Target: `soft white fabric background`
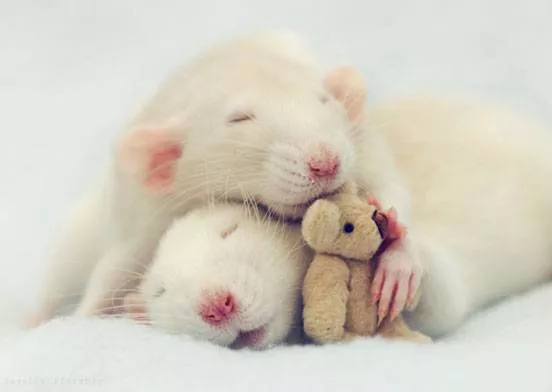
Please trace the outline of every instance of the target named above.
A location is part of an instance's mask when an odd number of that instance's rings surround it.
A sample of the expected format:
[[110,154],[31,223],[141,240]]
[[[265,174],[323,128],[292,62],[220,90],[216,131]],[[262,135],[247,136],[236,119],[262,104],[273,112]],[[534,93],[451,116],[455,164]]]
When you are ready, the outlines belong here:
[[[30,305],[62,213],[101,171],[112,133],[134,112],[171,68],[215,40],[249,30],[286,27],[303,34],[329,64],[351,62],[361,68],[367,79],[372,99],[417,93],[461,94],[490,98],[536,115],[552,124],[552,2],[548,0],[272,0],[199,1],[165,0],[105,0],[83,1],[59,0],[0,0],[0,231],[3,245],[0,265],[0,325],[5,326]],[[471,340],[486,342],[486,350],[475,350],[474,345],[442,347],[420,354],[405,350],[381,348],[366,354],[366,364],[351,367],[367,374],[339,371],[341,381],[350,378],[353,387],[371,389],[370,378],[378,379],[377,388],[414,386],[419,380],[445,375],[443,380],[479,366],[501,366],[500,360],[513,361],[500,372],[475,371],[451,383],[451,387],[498,386],[497,376],[510,388],[518,384],[505,382],[511,377],[537,389],[544,386],[543,373],[538,373],[540,360],[550,363],[551,337],[537,332],[552,331],[549,290],[526,299],[526,305],[507,307],[499,318],[486,314],[483,322],[466,331]],[[252,367],[227,353],[215,360],[208,351],[198,359],[223,364],[227,358],[231,368],[246,378],[256,371],[254,379],[268,389],[286,385],[268,375],[288,370],[298,377],[307,368],[291,366],[285,355],[296,355],[297,361],[331,362],[338,351],[345,359],[349,352],[336,350],[318,357],[318,352],[279,354],[259,362],[266,365]],[[6,358],[30,358],[34,350],[43,349],[42,356],[56,351],[55,340],[41,340],[35,335],[23,336],[23,343],[7,353]],[[56,333],[84,341],[109,338],[93,329],[68,325]],[[190,371],[204,378],[195,380],[193,390],[205,390],[207,385],[231,388],[224,382],[216,384],[217,374],[205,375],[197,361]],[[169,344],[160,342],[159,351],[150,338],[135,354],[154,352],[158,358]],[[502,320],[508,320],[509,332],[492,344],[488,340]],[[394,364],[423,370],[424,377],[404,378]],[[378,365],[372,373],[368,372],[379,356],[387,360],[389,366]],[[337,385],[318,381],[317,388],[325,391]],[[317,372],[297,384],[303,391]],[[134,336],[132,331],[120,330],[111,337]],[[358,346],[352,356],[362,362],[362,347]],[[212,367],[226,376],[229,369]],[[69,364],[60,360],[58,369],[63,369]],[[140,387],[127,380],[126,387]],[[176,370],[174,380],[183,375]],[[55,324],[49,330],[56,336]]]

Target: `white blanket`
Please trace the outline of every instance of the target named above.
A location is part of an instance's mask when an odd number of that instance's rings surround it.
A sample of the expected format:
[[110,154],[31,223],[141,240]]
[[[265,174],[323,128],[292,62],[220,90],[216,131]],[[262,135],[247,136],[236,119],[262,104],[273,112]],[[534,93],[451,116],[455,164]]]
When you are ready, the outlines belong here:
[[176,391],[290,391],[430,391],[551,391],[552,323],[552,285],[511,300],[475,317],[461,330],[447,340],[426,346],[380,340],[362,341],[323,347],[282,347],[263,352],[233,351],[179,337],[159,333],[148,327],[138,325],[126,320],[108,320],[71,318],[56,320],[34,331],[17,334],[4,341],[0,355],[0,390],[7,392],[32,390],[57,391]]
[[0,338],[0,391],[50,390],[149,391],[275,390],[282,391],[408,390],[463,391],[551,391],[552,321],[552,289],[548,288],[480,315],[447,342],[424,348],[375,341],[325,348],[286,348],[264,353],[238,353],[166,336],[122,321],[91,321],[66,319],[28,333],[12,334],[7,330],[15,315],[30,309],[62,213],[91,182],[102,167],[114,132],[151,93],[165,73],[209,43],[229,35],[260,28],[286,27],[299,31],[332,64],[343,62],[356,64],[366,76],[371,100],[413,93],[465,94],[489,98],[541,116],[552,123],[552,3],[548,0],[379,0],[194,0],[93,0],[21,0],[0,2],[0,230],[2,249],[0,260]]

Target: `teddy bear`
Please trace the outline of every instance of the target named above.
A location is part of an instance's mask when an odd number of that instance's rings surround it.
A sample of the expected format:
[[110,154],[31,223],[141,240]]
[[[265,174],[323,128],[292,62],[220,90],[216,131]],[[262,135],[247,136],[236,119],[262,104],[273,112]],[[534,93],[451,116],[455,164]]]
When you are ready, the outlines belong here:
[[385,251],[386,244],[405,235],[405,228],[401,226],[393,209],[383,212],[374,198],[363,199],[359,195],[356,186],[352,183],[348,183],[336,194],[315,201],[308,209],[303,219],[301,228],[304,241],[314,250],[315,255],[307,271],[303,285],[303,314],[304,332],[315,343],[322,344],[378,335],[384,338],[396,338],[419,342],[431,342],[430,338],[419,332],[411,330],[400,314],[392,320],[390,316],[378,321],[377,304],[373,302],[370,293],[375,264],[378,254]]

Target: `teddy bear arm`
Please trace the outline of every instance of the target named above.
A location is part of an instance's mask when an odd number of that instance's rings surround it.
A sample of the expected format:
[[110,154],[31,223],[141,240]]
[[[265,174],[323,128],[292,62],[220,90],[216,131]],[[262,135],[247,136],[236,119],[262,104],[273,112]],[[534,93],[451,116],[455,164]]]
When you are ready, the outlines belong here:
[[307,335],[318,343],[322,343],[339,341],[344,339],[347,307],[347,301],[349,293],[348,284],[350,271],[347,264],[342,260],[336,257],[318,255],[312,262],[305,277],[303,290],[304,306],[303,314],[304,328]]

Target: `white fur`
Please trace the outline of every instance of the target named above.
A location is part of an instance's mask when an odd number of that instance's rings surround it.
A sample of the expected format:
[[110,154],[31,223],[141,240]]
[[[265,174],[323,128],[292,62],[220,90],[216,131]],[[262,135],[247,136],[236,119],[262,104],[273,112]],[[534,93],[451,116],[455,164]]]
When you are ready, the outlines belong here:
[[382,105],[373,109],[368,115],[370,127],[377,128],[393,151],[397,166],[405,178],[412,200],[410,232],[418,247],[425,272],[422,284],[422,300],[411,318],[415,326],[435,336],[449,332],[474,311],[506,296],[526,290],[550,279],[552,275],[552,242],[549,234],[552,227],[552,135],[534,122],[505,110],[479,102],[465,102],[458,100],[409,99]]
[[[309,59],[308,51],[296,40],[294,45],[288,44],[293,38],[288,34],[271,33],[233,39],[215,46],[175,72],[124,131],[131,132],[142,126],[162,126],[170,120],[182,139],[184,153],[178,164],[175,191],[161,195],[149,193],[114,162],[88,211],[76,212],[88,216],[69,223],[68,234],[61,242],[59,255],[46,286],[38,319],[48,318],[58,305],[52,298],[56,291],[61,296],[70,291],[59,266],[78,262],[88,265],[96,264],[77,314],[94,314],[103,306],[106,298],[124,285],[129,273],[150,262],[159,239],[174,218],[212,198],[251,199],[266,204],[276,213],[293,217],[302,216],[308,202],[321,194],[335,190],[352,174],[356,160],[355,147],[357,135],[351,127],[345,108],[337,101],[330,98],[324,87],[322,75]],[[341,170],[334,181],[325,184],[313,182],[307,177],[305,159],[319,149],[321,144],[327,144],[341,156]],[[246,123],[228,124],[228,118],[239,112],[254,113],[255,119]],[[81,253],[73,244],[84,240],[94,251]],[[84,268],[80,280],[90,272]]]
[[[336,187],[348,177],[353,177],[362,188],[372,191],[387,206],[396,206],[401,220],[409,227],[408,248],[425,269],[420,305],[410,317],[415,326],[434,336],[449,332],[476,309],[502,297],[531,287],[550,278],[552,271],[552,252],[548,234],[551,225],[550,140],[544,133],[533,132],[533,124],[512,114],[479,104],[424,100],[403,101],[370,109],[361,128],[351,133],[342,106],[333,100],[323,106],[318,97],[324,93],[320,75],[305,61],[282,55],[284,46],[244,39],[222,44],[179,71],[166,84],[133,122],[131,127],[141,124],[155,124],[170,118],[182,119],[181,133],[185,144],[184,158],[180,161],[177,190],[163,199],[144,193],[139,187],[113,172],[108,173],[107,182],[101,186],[96,206],[83,211],[90,219],[78,220],[69,229],[71,235],[61,247],[63,258],[58,265],[76,261],[89,265],[88,257],[97,251],[81,253],[74,244],[83,241],[103,255],[93,274],[79,313],[92,314],[103,298],[124,283],[126,273],[151,260],[157,242],[174,217],[211,197],[252,198],[267,204],[275,211],[287,215],[301,215],[305,208],[296,206]],[[339,178],[325,190],[306,182],[303,165],[297,164],[317,141],[327,142],[339,151],[344,162]],[[224,119],[236,111],[254,111],[257,121],[229,126]],[[54,269],[44,299],[57,289],[68,291],[65,275]],[[45,299],[42,315],[48,316],[57,303]],[[96,222],[103,215],[111,218],[108,224]],[[395,263],[393,273],[401,274],[401,263]],[[98,228],[107,242],[96,241]]]
[[[239,333],[264,328],[264,338],[254,346],[260,349],[281,342],[293,331],[294,339],[301,330],[300,315],[300,299],[301,283],[312,254],[302,241],[299,227],[287,228],[274,221],[257,217],[241,205],[216,205],[192,211],[175,222],[163,237],[151,267],[145,275],[139,288],[140,296],[146,305],[146,311],[153,326],[174,334],[182,334],[226,346],[234,343]],[[231,293],[237,302],[235,315],[227,323],[217,326],[210,325],[202,319],[199,311],[203,295],[223,291]],[[222,233],[236,227],[227,237],[223,238]]]

